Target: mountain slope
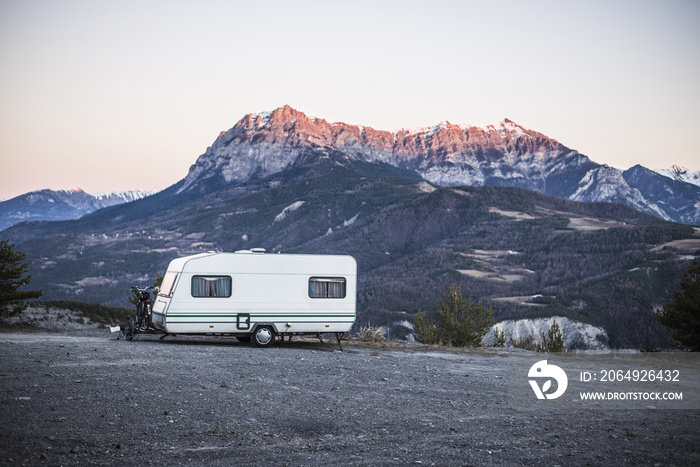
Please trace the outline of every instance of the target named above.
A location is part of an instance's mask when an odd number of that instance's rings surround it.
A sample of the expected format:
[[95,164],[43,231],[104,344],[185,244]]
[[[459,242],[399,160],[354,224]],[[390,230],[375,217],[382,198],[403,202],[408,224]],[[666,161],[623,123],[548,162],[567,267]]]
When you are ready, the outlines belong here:
[[74,219],[103,208],[129,202],[146,197],[152,193],[139,190],[103,193],[91,195],[78,188],[71,190],[53,190],[45,189],[24,194],[0,203],[0,231],[23,221],[52,221]]
[[656,172],[637,165],[624,172],[623,176],[630,186],[635,187],[647,200],[651,200],[663,208],[669,215],[673,219],[686,224],[700,225],[700,187],[680,180],[667,177]]
[[[126,306],[130,284],[150,284],[174,257],[212,250],[230,251],[260,246],[271,252],[353,254],[359,264],[358,323],[382,324],[412,317],[419,309],[431,310],[443,289],[457,283],[465,293],[493,306],[499,318],[562,316],[606,328],[613,346],[663,345],[666,338],[651,312],[651,306],[667,300],[683,271],[682,250],[652,248],[672,242],[700,247],[691,227],[670,224],[616,203],[579,203],[516,188],[500,187],[438,187],[419,179],[398,176],[386,165],[362,163],[325,150],[306,151],[303,163],[272,175],[222,187],[216,191],[167,207],[177,196],[174,192],[158,201],[158,196],[102,210],[77,220],[57,223],[22,223],[5,232],[28,255],[33,287],[42,288],[46,299],[77,299]],[[161,203],[162,209],[153,209],[154,202]],[[647,295],[638,290],[655,291]]]

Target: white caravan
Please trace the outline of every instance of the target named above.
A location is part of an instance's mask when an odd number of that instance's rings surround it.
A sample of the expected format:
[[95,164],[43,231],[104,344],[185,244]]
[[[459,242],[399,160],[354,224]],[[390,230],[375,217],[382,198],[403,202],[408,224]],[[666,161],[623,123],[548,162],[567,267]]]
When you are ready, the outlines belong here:
[[170,262],[152,310],[152,322],[154,327],[168,334],[215,334],[232,335],[243,341],[251,341],[258,346],[265,347],[272,344],[277,336],[312,333],[335,333],[339,343],[344,333],[350,330],[356,319],[356,300],[357,266],[353,256],[333,255],[265,254],[263,248],[226,253],[211,252],[178,258]]

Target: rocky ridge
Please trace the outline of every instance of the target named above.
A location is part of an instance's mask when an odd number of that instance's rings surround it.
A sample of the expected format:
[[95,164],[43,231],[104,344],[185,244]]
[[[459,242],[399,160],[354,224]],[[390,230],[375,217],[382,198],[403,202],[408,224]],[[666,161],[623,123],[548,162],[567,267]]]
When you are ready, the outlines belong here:
[[339,157],[343,160],[380,163],[413,173],[429,182],[442,186],[515,186],[577,201],[598,202],[622,202],[636,209],[669,220],[673,219],[658,203],[647,198],[636,188],[628,183],[617,169],[591,161],[588,157],[540,133],[525,128],[506,118],[498,124],[482,127],[444,122],[431,127],[385,131],[310,117],[288,106],[269,112],[247,114],[230,130],[223,132],[190,169],[178,192],[190,191],[209,180],[216,179],[225,184],[240,183],[274,174],[303,163],[310,152],[319,152],[326,157]]

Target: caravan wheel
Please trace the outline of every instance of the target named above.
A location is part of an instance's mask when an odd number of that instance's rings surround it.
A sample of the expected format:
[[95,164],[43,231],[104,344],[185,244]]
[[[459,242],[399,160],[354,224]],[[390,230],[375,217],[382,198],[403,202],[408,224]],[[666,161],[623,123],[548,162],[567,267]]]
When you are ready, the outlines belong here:
[[262,326],[257,328],[253,334],[252,340],[255,346],[260,347],[268,347],[273,344],[275,335],[273,329],[268,326]]

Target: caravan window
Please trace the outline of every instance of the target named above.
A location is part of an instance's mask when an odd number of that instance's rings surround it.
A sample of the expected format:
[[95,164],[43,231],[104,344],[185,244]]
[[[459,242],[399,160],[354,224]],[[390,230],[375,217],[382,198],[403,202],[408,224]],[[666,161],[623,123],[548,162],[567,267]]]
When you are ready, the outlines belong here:
[[171,296],[174,285],[178,276],[178,272],[167,272],[163,280],[159,291],[159,295],[166,297]]
[[309,279],[309,297],[314,298],[345,298],[346,294],[346,278],[329,278],[313,277]]
[[193,297],[231,297],[232,280],[230,276],[194,276],[192,279],[192,283],[191,292]]

